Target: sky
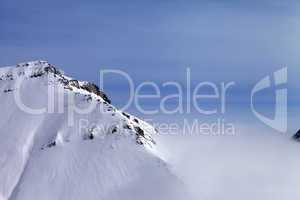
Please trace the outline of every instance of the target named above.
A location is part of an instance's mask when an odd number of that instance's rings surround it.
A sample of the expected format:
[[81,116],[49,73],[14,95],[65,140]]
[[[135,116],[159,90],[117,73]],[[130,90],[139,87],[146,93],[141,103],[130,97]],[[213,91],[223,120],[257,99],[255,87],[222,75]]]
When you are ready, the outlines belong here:
[[[153,81],[161,86],[164,81],[178,81],[185,89],[186,85],[186,67],[190,68],[191,72],[192,86],[199,82],[208,81],[217,83],[234,81],[237,86],[233,94],[232,103],[249,103],[249,97],[251,89],[259,80],[277,70],[287,66],[289,70],[289,101],[295,103],[299,102],[299,90],[298,75],[300,71],[300,42],[299,38],[300,30],[300,23],[299,0],[257,0],[249,1],[235,0],[161,1],[123,1],[113,0],[109,1],[97,0],[53,0],[49,1],[41,0],[18,1],[12,0],[0,0],[0,66],[13,65],[20,62],[35,60],[45,60],[61,68],[68,75],[80,80],[84,80],[99,83],[99,71],[105,69],[117,69],[126,72],[134,81],[136,85],[146,81]],[[128,95],[126,79],[116,75],[106,77],[104,89],[111,97],[115,105],[120,107]],[[157,106],[156,102],[152,102],[151,106]],[[165,89],[166,94],[171,91]]]
[[[123,70],[133,79],[136,86],[145,81],[154,81],[159,87],[164,95],[174,92],[174,88],[163,88],[162,84],[167,81],[177,81],[186,90],[186,68],[191,69],[191,84],[194,89],[198,82],[211,81],[219,86],[223,82],[235,82],[236,86],[228,93],[226,117],[213,115],[213,120],[218,118],[237,125],[238,133],[267,136],[256,139],[251,138],[225,137],[177,138],[167,134],[164,145],[179,158],[172,160],[175,169],[196,195],[197,199],[219,199],[225,196],[231,199],[247,198],[252,199],[269,199],[300,196],[294,187],[299,183],[299,176],[294,176],[298,169],[298,147],[290,144],[284,145],[286,139],[271,139],[269,135],[279,136],[254,116],[250,109],[250,93],[255,84],[263,78],[284,67],[288,67],[288,83],[289,105],[288,138],[299,129],[300,75],[300,0],[295,0],[80,0],[0,0],[0,67],[33,60],[45,60],[63,70],[69,76],[79,79],[99,83],[100,70],[107,69]],[[128,98],[128,82],[117,74],[106,77],[104,89],[112,100],[112,104],[120,108]],[[182,118],[191,120],[198,119],[202,122],[211,122],[204,116],[193,113],[184,115],[178,114],[153,116],[157,122],[182,123]],[[274,89],[258,95],[260,102],[257,109],[270,116],[274,114]],[[145,109],[158,108],[160,99],[143,102]],[[146,120],[153,117],[143,115],[131,106],[128,111]],[[220,101],[207,103],[206,106],[220,107]],[[169,102],[168,106],[172,108],[178,102]],[[148,88],[144,92],[152,93],[154,88]]]

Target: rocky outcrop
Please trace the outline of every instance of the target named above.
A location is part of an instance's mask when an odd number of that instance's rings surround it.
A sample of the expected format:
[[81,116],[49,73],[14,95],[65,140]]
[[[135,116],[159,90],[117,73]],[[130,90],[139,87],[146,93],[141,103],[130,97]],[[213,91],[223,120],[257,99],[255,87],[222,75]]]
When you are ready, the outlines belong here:
[[91,93],[93,93],[99,96],[105,101],[110,104],[111,104],[111,100],[108,97],[104,92],[100,90],[98,86],[92,83],[87,82],[80,86],[80,88],[85,90]]
[[80,85],[78,81],[76,80],[70,80],[69,83],[69,85],[77,88],[80,89]]
[[300,129],[293,137],[293,139],[300,142]]

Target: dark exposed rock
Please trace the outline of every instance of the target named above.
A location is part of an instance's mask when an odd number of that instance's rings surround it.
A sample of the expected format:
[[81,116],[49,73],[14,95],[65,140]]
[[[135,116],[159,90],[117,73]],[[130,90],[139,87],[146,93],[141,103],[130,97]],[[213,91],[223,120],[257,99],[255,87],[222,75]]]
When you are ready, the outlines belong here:
[[134,129],[136,133],[136,143],[140,145],[145,145],[143,144],[147,143],[152,145],[153,143],[155,146],[156,142],[150,137],[145,137],[145,133],[143,129],[138,126],[134,126]]
[[90,83],[86,83],[82,85],[81,88],[92,93],[97,94],[99,90],[98,86],[94,85],[96,84]]
[[104,92],[100,90],[98,86],[92,83],[87,83],[83,85],[82,84],[81,88],[87,91],[95,94],[99,96],[105,101],[110,104],[111,102],[111,101],[108,97]]
[[66,86],[70,83],[69,82],[66,78],[60,78],[59,81],[61,83],[65,86]]
[[139,123],[138,119],[134,118],[133,120],[134,122]]
[[88,95],[86,99],[88,102],[91,101],[92,101],[92,99],[91,95]]
[[4,93],[12,92],[14,90],[10,89],[6,89],[5,88]]
[[7,74],[6,77],[7,80],[13,80],[13,74]]
[[117,127],[113,127],[112,132],[113,133],[117,132]]
[[61,75],[61,72],[54,67],[55,66],[50,65],[46,67],[45,66],[44,71],[48,73],[52,73],[57,75]]
[[83,140],[91,140],[95,139],[95,137],[94,133],[90,132],[84,135],[83,136]]
[[50,143],[46,146],[50,148],[56,146],[56,142],[55,141]]
[[144,134],[144,130],[142,130],[139,126],[135,126],[134,128],[138,136],[140,136],[144,137],[145,135]]
[[[33,61],[35,62],[24,63],[18,64],[17,67],[28,67],[33,65],[34,66],[43,66],[39,68],[35,68],[36,71],[32,71],[34,72],[30,75],[30,78],[37,78],[42,76],[48,73],[51,73],[55,75],[54,76],[58,75],[56,76],[62,77],[62,73],[57,69],[53,66],[45,61]],[[23,71],[19,72],[18,71],[18,76],[26,75],[25,74],[25,72]]]
[[79,82],[76,80],[70,80],[69,83],[70,85],[79,89],[80,87]]
[[293,139],[300,142],[300,129],[293,137]]
[[40,70],[36,71],[29,77],[34,78],[35,78],[43,76],[45,73],[43,70]]
[[131,128],[129,124],[125,124],[123,127],[126,129],[127,129],[131,130]]
[[94,139],[94,135],[92,134],[93,133],[89,134],[89,139],[92,140]]
[[74,90],[69,86],[65,86],[64,89],[66,89],[72,91]]
[[137,139],[136,142],[136,143],[140,145],[144,145],[144,144],[141,140]]
[[123,112],[122,113],[126,118],[130,119],[130,115],[126,114],[128,113]]

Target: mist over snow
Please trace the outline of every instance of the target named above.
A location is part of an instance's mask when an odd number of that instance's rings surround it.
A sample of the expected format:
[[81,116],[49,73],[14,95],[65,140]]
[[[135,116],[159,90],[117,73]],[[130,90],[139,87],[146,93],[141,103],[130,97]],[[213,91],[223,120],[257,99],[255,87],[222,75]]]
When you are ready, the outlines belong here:
[[162,151],[166,152],[165,156],[172,167],[173,172],[179,176],[194,199],[202,199],[215,200],[219,199],[272,200],[280,200],[284,199],[295,200],[299,199],[300,195],[299,184],[300,186],[300,172],[299,174],[300,163],[299,156],[300,144],[294,141],[286,134],[280,136],[277,132],[256,126],[240,124],[235,136],[179,136],[169,135],[161,136],[162,145],[164,149]]

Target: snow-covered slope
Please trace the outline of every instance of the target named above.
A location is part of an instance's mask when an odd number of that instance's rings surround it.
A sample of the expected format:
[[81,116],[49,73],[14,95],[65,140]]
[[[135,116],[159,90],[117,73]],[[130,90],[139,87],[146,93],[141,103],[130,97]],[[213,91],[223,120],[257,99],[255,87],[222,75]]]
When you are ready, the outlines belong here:
[[126,113],[122,113],[112,106],[109,98],[94,84],[74,80],[66,76],[60,71],[45,61],[35,61],[11,67],[0,68],[0,138],[0,200],[71,200],[131,199],[180,199],[182,185],[170,171],[165,163],[158,155],[156,151],[156,142],[152,139],[151,135],[156,133],[155,129],[141,120]]

